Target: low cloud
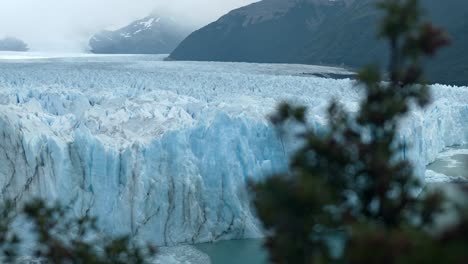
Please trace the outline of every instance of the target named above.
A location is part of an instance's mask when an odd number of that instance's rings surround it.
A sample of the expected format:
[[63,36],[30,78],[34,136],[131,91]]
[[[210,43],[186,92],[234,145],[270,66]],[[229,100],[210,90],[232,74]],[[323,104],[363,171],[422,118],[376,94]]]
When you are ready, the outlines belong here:
[[82,51],[86,49],[88,40],[93,33],[102,29],[116,28],[127,24],[134,20],[141,18],[153,12],[175,17],[193,28],[197,28],[215,20],[230,10],[253,2],[256,0],[0,0],[0,37],[11,36],[22,39],[29,44],[32,50],[63,51]]

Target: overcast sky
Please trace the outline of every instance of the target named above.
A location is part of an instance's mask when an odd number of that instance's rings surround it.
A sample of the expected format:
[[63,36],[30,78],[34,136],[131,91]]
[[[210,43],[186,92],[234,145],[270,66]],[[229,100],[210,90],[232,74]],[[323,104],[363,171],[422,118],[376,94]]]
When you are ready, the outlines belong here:
[[17,37],[27,42],[32,50],[67,51],[78,51],[84,49],[90,36],[95,32],[105,28],[116,28],[127,24],[134,20],[144,17],[153,11],[170,15],[196,27],[200,27],[215,20],[230,10],[257,1],[255,0],[0,0],[0,38],[7,36]]

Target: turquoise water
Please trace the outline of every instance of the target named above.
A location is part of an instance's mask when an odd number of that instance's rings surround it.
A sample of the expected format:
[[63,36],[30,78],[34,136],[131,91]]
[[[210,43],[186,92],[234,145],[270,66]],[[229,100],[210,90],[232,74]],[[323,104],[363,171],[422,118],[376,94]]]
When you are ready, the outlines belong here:
[[452,147],[441,153],[439,157],[432,163],[427,166],[428,170],[450,177],[454,179],[468,179],[468,146],[464,145],[465,146]]
[[224,241],[212,243],[199,244],[195,246],[197,249],[207,254],[211,259],[211,264],[269,264],[267,251],[262,247],[263,240],[232,240],[230,241]]
[[[210,258],[212,264],[269,264],[267,251],[263,247],[263,240],[232,240],[230,241],[224,241],[213,243],[209,243],[194,245],[197,249],[207,254]],[[427,166],[427,169],[450,177],[455,177],[458,179],[461,177],[468,179],[468,145],[450,148],[443,152],[437,160]]]
[[460,176],[468,179],[468,154],[460,154],[456,155],[452,155],[450,160],[441,159],[436,161],[429,166],[428,165],[428,169],[450,176]]

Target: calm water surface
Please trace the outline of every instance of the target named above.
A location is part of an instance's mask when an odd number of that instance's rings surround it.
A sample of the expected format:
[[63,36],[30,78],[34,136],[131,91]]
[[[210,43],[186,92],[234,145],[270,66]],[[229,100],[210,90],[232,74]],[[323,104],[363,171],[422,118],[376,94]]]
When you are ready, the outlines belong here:
[[468,145],[463,145],[465,146],[452,147],[441,153],[438,159],[429,165],[428,164],[427,169],[435,172],[441,174],[451,177],[455,179],[464,179],[468,180]]
[[198,244],[196,247],[199,250],[207,254],[211,259],[211,264],[269,264],[268,259],[267,251],[263,247],[263,240],[232,240],[230,241],[224,241],[213,243]]

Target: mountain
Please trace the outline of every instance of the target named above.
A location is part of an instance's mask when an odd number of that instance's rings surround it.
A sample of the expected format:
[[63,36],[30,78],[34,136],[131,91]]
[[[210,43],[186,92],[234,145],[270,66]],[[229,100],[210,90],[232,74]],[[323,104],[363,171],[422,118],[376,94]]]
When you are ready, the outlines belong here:
[[28,51],[29,49],[26,43],[19,39],[11,37],[6,37],[2,39],[0,39],[0,51],[17,51],[21,52]]
[[312,33],[317,30],[324,21],[346,7],[350,1],[310,0],[306,1],[286,0],[265,0],[233,11],[211,24],[195,32],[182,42],[176,50],[171,54],[171,58],[179,60],[204,60],[227,61],[260,62],[296,62],[291,53],[300,50],[307,41]]
[[[350,67],[357,68],[369,63],[386,63],[389,56],[385,43],[376,38],[378,19],[382,16],[375,8],[375,0],[358,0],[346,10],[343,15],[327,20],[321,29],[315,32],[295,58],[297,62],[312,64],[344,65]],[[468,85],[468,50],[464,47],[468,47],[468,2],[461,0],[422,0],[424,12],[434,24],[443,28],[450,36],[452,44],[439,52],[436,56],[426,63],[426,74],[431,82],[435,82],[456,85]]]
[[452,40],[451,45],[447,48],[443,49],[437,57],[430,64],[428,68],[428,76],[437,76],[442,83],[461,85],[468,85],[468,12],[468,1],[460,0],[443,0],[445,1],[430,0],[428,10],[435,24],[444,28],[449,34]]
[[89,44],[91,52],[95,53],[112,54],[164,54],[171,53],[184,38],[190,34],[190,30],[178,24],[173,19],[152,15],[134,22],[129,25],[115,31],[111,31],[105,30],[95,35],[90,39]]
[[[344,66],[351,68],[358,68],[365,64],[375,62],[384,63],[388,56],[386,47],[383,42],[376,39],[378,20],[381,14],[375,7],[376,0],[264,0],[232,11],[215,22],[193,33],[182,42],[169,57],[176,60],[229,61],[284,63],[297,63]],[[447,30],[453,39],[453,45],[439,54],[431,63],[427,63],[430,81],[458,85],[468,85],[468,50],[463,47],[468,47],[468,1],[460,0],[423,0],[423,5],[430,19]]]

